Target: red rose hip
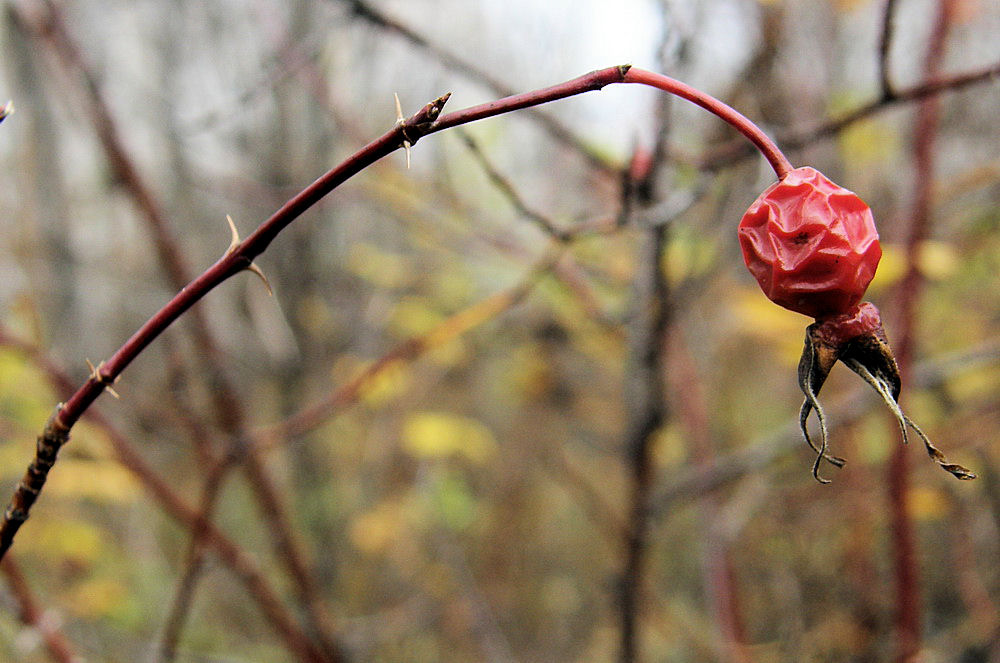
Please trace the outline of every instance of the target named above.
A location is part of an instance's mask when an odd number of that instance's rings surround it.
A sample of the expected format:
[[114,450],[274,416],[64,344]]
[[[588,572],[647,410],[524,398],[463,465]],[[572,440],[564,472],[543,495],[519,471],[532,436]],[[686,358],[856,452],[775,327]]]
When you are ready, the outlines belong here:
[[768,298],[781,306],[817,319],[850,312],[861,300],[882,254],[871,210],[856,194],[835,184],[810,166],[789,171],[785,177],[765,190],[745,213],[739,226],[739,239],[746,265]]

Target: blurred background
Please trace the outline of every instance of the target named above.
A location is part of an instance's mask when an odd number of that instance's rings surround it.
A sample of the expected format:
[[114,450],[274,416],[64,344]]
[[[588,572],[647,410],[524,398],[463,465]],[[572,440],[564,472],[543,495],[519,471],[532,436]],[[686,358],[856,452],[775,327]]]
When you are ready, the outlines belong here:
[[670,74],[733,104],[775,138],[796,165],[810,164],[869,202],[879,225],[885,255],[868,297],[880,307],[904,374],[903,408],[951,459],[977,471],[979,480],[960,483],[933,465],[916,440],[906,448],[878,396],[840,366],[823,390],[834,453],[848,459],[843,470],[824,465],[825,487],[809,474],[814,458],[799,434],[796,367],[808,319],[767,302],[742,264],[734,226],[774,175],[731,127],[688,103],[634,86],[620,86],[433,135],[373,166],[303,215],[257,261],[274,291],[247,273],[224,283],[145,352],[79,424],[4,565],[0,593],[0,659],[12,661],[911,661],[1000,662],[1000,484],[1000,159],[1000,7],[988,0],[622,0],[618,2],[425,0],[156,1],[6,0],[0,22],[0,96],[18,109],[0,125],[0,489],[9,497],[32,457],[35,439],[53,409],[182,286],[221,256],[230,241],[229,214],[244,237],[309,182],[393,125],[396,93],[406,116],[447,91],[451,111],[625,62]]

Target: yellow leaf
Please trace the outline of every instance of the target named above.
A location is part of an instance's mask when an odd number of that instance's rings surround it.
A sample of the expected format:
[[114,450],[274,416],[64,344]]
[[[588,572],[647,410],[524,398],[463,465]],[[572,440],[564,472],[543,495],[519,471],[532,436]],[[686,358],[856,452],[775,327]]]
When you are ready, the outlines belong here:
[[113,461],[99,460],[84,460],[65,455],[53,470],[46,486],[46,493],[75,499],[84,498],[105,503],[121,503],[132,499],[139,491],[137,483],[132,474]]
[[845,159],[849,160],[852,167],[863,168],[873,164],[885,163],[891,156],[899,151],[899,142],[898,137],[893,128],[880,120],[873,119],[858,122],[842,131],[838,139],[839,148]]
[[908,493],[908,502],[907,506],[910,513],[915,520],[922,521],[936,520],[945,516],[949,510],[949,504],[947,499],[940,490],[927,487],[914,487]]
[[411,382],[411,371],[409,366],[405,361],[397,360],[388,363],[364,383],[360,391],[360,398],[367,404],[373,407],[381,406],[395,399],[405,391]]
[[747,288],[737,293],[734,306],[735,313],[740,320],[741,328],[747,331],[750,335],[773,344],[781,357],[791,364],[797,364],[802,351],[804,332],[811,319],[783,308],[768,300],[760,290]]
[[901,279],[905,271],[905,256],[898,245],[881,242],[882,254],[875,276],[869,286],[869,292],[882,292],[896,283]]
[[396,305],[392,313],[391,326],[400,336],[419,336],[431,331],[444,320],[444,316],[433,301],[425,297],[409,296],[401,299]]
[[[932,280],[942,280],[954,274],[960,266],[961,259],[956,249],[950,244],[938,241],[928,240],[921,243],[917,256],[918,267],[923,276]],[[897,244],[882,243],[883,253],[875,277],[870,286],[870,291],[879,292],[896,283],[903,277],[906,269],[906,261],[905,248]]]
[[349,527],[349,536],[355,547],[364,552],[371,554],[383,553],[397,537],[405,525],[403,511],[398,504],[385,502],[376,505],[371,511],[360,514],[353,519]]
[[107,552],[106,533],[83,520],[53,517],[44,512],[37,515],[32,512],[30,535],[18,537],[17,547],[20,552],[48,560],[71,561],[81,564],[88,564],[97,560],[100,555]]
[[659,428],[653,435],[652,441],[654,457],[658,468],[672,468],[677,467],[688,460],[688,453],[683,432],[676,425],[667,425]]
[[120,581],[109,578],[99,578],[81,582],[67,595],[66,604],[78,617],[91,618],[106,616],[117,611],[127,597],[127,590]]
[[411,415],[403,426],[403,448],[417,458],[443,458],[453,456],[463,456],[473,463],[484,463],[496,452],[497,444],[492,432],[478,420],[442,412],[419,412]]
[[960,266],[961,258],[953,246],[944,242],[928,240],[921,243],[918,258],[919,267],[924,276],[933,280],[940,280],[948,277],[955,273]]
[[388,252],[374,245],[367,243],[359,242],[352,245],[345,264],[348,270],[373,284],[382,288],[390,289],[399,288],[411,283],[417,272],[406,257]]

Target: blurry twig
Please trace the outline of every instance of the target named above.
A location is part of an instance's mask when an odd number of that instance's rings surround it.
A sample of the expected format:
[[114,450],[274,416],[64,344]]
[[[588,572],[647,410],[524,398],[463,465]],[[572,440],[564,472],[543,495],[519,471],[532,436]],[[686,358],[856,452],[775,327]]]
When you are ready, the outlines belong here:
[[158,661],[170,663],[176,659],[177,651],[184,625],[192,607],[198,578],[202,573],[209,544],[208,530],[231,462],[237,459],[228,455],[229,462],[219,462],[205,475],[197,521],[191,529],[191,538],[181,577],[163,631],[157,653]]
[[[625,418],[624,447],[626,468],[629,478],[621,576],[616,590],[620,625],[619,661],[630,663],[638,659],[640,648],[640,606],[642,601],[650,523],[650,501],[653,485],[653,448],[655,437],[666,422],[668,412],[665,398],[666,344],[673,302],[663,266],[669,228],[667,224],[656,224],[643,229],[640,236],[627,333],[628,354],[624,380]],[[648,208],[655,198],[655,182],[665,151],[657,150],[654,157],[634,157],[629,173],[631,185],[622,188],[627,195],[631,192],[636,200],[623,202],[622,209]],[[659,108],[662,143],[668,125],[669,99],[664,97]]]
[[474,138],[467,131],[459,130],[458,134],[476,161],[494,186],[498,189],[514,208],[516,212],[533,223],[551,237],[558,240],[565,240],[569,237],[567,231],[562,230],[550,219],[544,215],[532,209],[523,199],[515,187],[491,162],[483,152]]
[[[387,31],[397,34],[416,47],[426,51],[447,67],[485,86],[498,96],[512,96],[516,90],[501,82],[488,72],[450,52],[400,21],[383,12],[365,0],[339,0],[349,6],[354,13],[362,19]],[[619,167],[591,147],[562,124],[541,110],[533,109],[528,112],[553,138],[582,155],[592,166],[608,175],[617,175]]]
[[[108,161],[146,221],[161,263],[174,289],[183,290],[192,278],[162,206],[144,178],[121,138],[119,129],[102,95],[98,81],[87,65],[84,57],[69,33],[58,8],[48,0],[40,0],[23,9],[22,4],[15,5],[18,18],[58,55],[63,66],[81,79],[84,85],[84,102]],[[280,495],[262,464],[251,452],[241,456],[242,466],[268,524],[273,541],[281,560],[294,580],[301,605],[315,637],[321,642],[331,661],[340,660],[339,646],[327,635],[329,619],[305,560],[293,534],[291,524]],[[213,404],[221,427],[237,444],[245,438],[245,413],[240,396],[226,374],[220,353],[201,308],[190,310],[195,340],[212,384]],[[95,372],[95,379],[105,388],[115,379]]]
[[[940,108],[940,98],[929,97],[921,100],[916,109],[913,148],[915,171],[913,197],[906,237],[906,272],[897,287],[896,360],[904,381],[910,372],[916,353],[917,306],[925,281],[919,265],[919,252],[930,231],[933,183]],[[895,585],[895,658],[899,661],[906,661],[916,657],[921,647],[923,621],[918,557],[912,512],[909,507],[910,477],[908,449],[897,444],[888,462],[887,480],[891,519],[892,545]],[[925,80],[934,80],[940,71],[947,36],[953,19],[954,0],[938,0],[937,13],[925,55],[923,70]]]
[[347,382],[341,385],[321,401],[306,407],[279,423],[258,430],[253,437],[253,443],[264,451],[285,444],[290,440],[302,436],[327,421],[332,415],[361,397],[367,387],[387,370],[413,360],[430,350],[450,341],[469,330],[494,318],[502,312],[516,305],[533,289],[538,280],[557,263],[564,250],[558,243],[554,244],[518,283],[450,316],[424,335],[411,338],[376,360]]
[[888,100],[895,98],[896,94],[891,78],[890,67],[890,58],[891,48],[894,32],[895,9],[897,4],[896,0],[886,0],[884,4],[879,46],[879,74],[881,89],[881,99]]
[[[917,101],[977,84],[989,82],[1000,76],[1000,63],[980,69],[941,78],[932,79],[920,84],[898,90],[889,98],[881,97],[809,129],[798,131],[778,132],[777,141],[788,151],[800,149],[818,141],[835,136],[851,125],[898,105]],[[755,151],[743,141],[733,140],[709,151],[700,162],[703,169],[715,170],[752,155]]]
[[[262,572],[253,556],[238,545],[210,521],[201,517],[198,511],[187,505],[171,486],[169,481],[159,476],[119,429],[98,410],[91,407],[86,413],[88,420],[102,430],[107,437],[118,460],[158,502],[165,512],[191,531],[204,526],[206,540],[225,565],[242,581],[248,593],[260,607],[262,613],[283,640],[287,648],[301,660],[319,663],[325,660],[316,650],[284,605],[279,595]],[[9,334],[6,329],[0,326],[0,345],[19,351],[30,357],[46,374],[55,391],[65,397],[73,393],[74,385],[70,377],[32,344],[23,341]]]
[[[590,233],[611,232],[616,229],[615,224],[599,221],[592,224],[580,224],[568,229],[561,229],[553,219],[531,208],[525,201],[512,182],[499,171],[468,132],[459,130],[459,135],[490,181],[520,215],[531,221],[550,237],[558,242],[566,243]],[[566,259],[558,261],[553,265],[552,273],[579,301],[592,319],[610,323],[608,314],[602,309],[587,282],[585,276],[570,254],[566,253]]]
[[[699,528],[703,533],[703,579],[705,590],[720,635],[718,657],[734,663],[748,663],[751,659],[748,649],[744,644],[744,627],[730,550],[735,534],[728,525],[723,508],[716,495],[708,493],[700,502],[704,526]],[[710,400],[706,397],[701,376],[695,363],[690,344],[676,328],[671,332],[668,383],[671,388],[671,401],[675,403],[676,417],[690,441],[693,465],[698,468],[710,467],[716,457],[715,443],[711,431]]]
[[27,627],[34,629],[45,644],[52,659],[61,663],[80,663],[84,660],[74,655],[70,646],[64,635],[58,628],[53,618],[40,607],[35,596],[15,559],[11,555],[0,561],[0,570],[6,578],[8,586],[18,605],[21,619]]

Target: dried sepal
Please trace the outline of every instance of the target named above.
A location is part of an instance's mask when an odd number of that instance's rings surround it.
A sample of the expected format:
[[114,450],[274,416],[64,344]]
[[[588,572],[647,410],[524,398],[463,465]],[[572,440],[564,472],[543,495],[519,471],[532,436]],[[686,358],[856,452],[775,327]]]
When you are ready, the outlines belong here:
[[[811,325],[807,330],[804,350],[798,366],[799,385],[805,396],[800,412],[799,422],[801,431],[807,443],[817,454],[812,471],[814,478],[821,483],[831,483],[819,475],[820,463],[825,459],[836,467],[843,467],[846,461],[839,457],[828,454],[828,431],[825,414],[817,396],[830,371],[837,360],[837,349],[826,343],[815,334],[816,325]],[[816,445],[809,433],[807,424],[809,414],[814,410],[820,427],[820,445]]]
[[[869,303],[863,303],[855,312],[813,323],[807,329],[805,346],[798,368],[799,385],[805,395],[805,400],[800,411],[800,427],[807,443],[818,454],[813,467],[813,475],[820,483],[830,483],[818,474],[823,459],[839,467],[843,466],[844,460],[827,454],[828,435],[825,415],[818,399],[818,393],[836,362],[841,361],[877,392],[898,422],[903,443],[908,443],[908,429],[912,429],[921,438],[929,455],[937,464],[957,478],[964,480],[974,479],[977,475],[960,465],[948,462],[944,454],[933,445],[928,437],[902,410],[898,402],[901,389],[901,379],[898,367],[882,327],[877,309]],[[807,427],[808,415],[815,410],[820,426],[821,440],[818,446],[810,436]]]

